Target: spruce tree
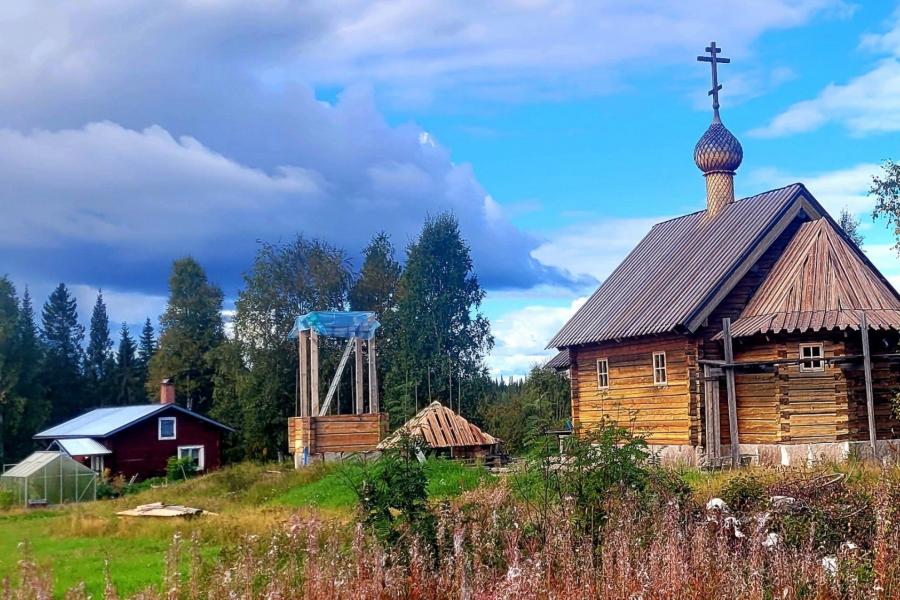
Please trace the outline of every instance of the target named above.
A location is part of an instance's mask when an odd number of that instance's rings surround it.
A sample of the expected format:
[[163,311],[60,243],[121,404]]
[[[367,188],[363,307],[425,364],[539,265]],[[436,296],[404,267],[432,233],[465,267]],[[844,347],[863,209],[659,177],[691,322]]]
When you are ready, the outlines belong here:
[[160,320],[161,330],[157,349],[149,363],[148,377],[145,386],[148,396],[153,397],[158,391],[159,382],[164,379],[173,379],[176,386],[176,397],[179,402],[201,412],[209,411],[212,399],[214,367],[208,353],[225,340],[222,316],[223,294],[219,287],[209,282],[201,265],[192,257],[175,260],[169,282],[170,297],[165,311]]
[[45,347],[45,358],[42,383],[45,389],[47,398],[51,406],[51,421],[59,423],[80,413],[85,407],[84,387],[82,371],[82,365],[84,329],[78,322],[76,301],[70,294],[65,284],[60,283],[46,302],[42,310],[42,340]]
[[123,323],[120,330],[120,337],[116,355],[115,374],[115,386],[116,390],[115,401],[116,405],[129,405],[143,403],[146,398],[144,387],[144,382],[140,377],[139,366],[136,354],[136,345],[130,334],[127,324]]
[[20,362],[16,350],[16,337],[19,308],[14,285],[5,275],[0,280],[0,465],[5,464],[7,455],[11,454],[12,447],[17,440],[17,434],[24,407],[23,399],[17,394],[20,372]]
[[839,220],[839,224],[847,235],[858,247],[862,248],[864,241],[863,237],[859,230],[860,224],[859,219],[852,214],[847,207],[841,209]]
[[[136,360],[136,376],[143,386],[147,386],[148,382],[148,370],[150,361],[155,353],[157,348],[157,343],[153,326],[149,317],[145,321],[138,342],[138,346]],[[155,392],[151,399],[152,402],[158,392]]]
[[33,450],[34,443],[31,437],[47,425],[50,417],[50,404],[45,395],[41,380],[44,360],[40,336],[35,320],[34,310],[30,292],[26,286],[22,297],[17,324],[17,352],[20,363],[18,383],[18,394],[24,401],[23,411],[20,423],[17,444],[12,452],[16,459],[23,458]]
[[111,403],[115,399],[114,384],[114,372],[115,366],[111,352],[113,344],[110,336],[108,312],[103,297],[102,290],[99,290],[93,310],[90,323],[89,340],[85,356],[84,372],[89,396],[89,403],[98,406],[104,406]]

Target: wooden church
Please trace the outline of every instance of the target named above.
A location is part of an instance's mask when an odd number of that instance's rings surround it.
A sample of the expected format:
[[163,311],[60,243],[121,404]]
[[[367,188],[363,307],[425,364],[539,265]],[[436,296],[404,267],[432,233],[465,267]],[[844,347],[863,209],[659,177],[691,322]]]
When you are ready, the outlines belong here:
[[696,464],[732,464],[757,461],[769,464],[797,464],[819,459],[840,460],[852,454],[895,460],[900,452],[900,424],[893,412],[893,399],[900,389],[900,295],[801,183],[736,200],[732,180],[744,157],[740,143],[720,121],[716,64],[726,62],[713,42],[700,60],[712,63],[713,121],[695,146],[694,160],[706,178],[706,209],[657,224],[547,345],[561,350],[552,362],[558,367],[567,365],[571,377],[573,426],[581,432],[607,417],[635,429],[667,460]]

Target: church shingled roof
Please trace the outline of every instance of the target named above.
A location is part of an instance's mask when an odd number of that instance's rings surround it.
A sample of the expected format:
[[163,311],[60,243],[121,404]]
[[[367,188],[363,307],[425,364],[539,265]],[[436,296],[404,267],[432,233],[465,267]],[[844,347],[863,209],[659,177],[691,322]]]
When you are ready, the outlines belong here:
[[696,318],[715,298],[735,272],[743,266],[749,267],[748,260],[778,226],[784,224],[802,197],[810,211],[824,212],[801,184],[793,184],[728,204],[712,219],[705,210],[656,224],[645,237],[553,338],[547,347],[563,348],[582,344],[677,331],[694,331],[698,325]]

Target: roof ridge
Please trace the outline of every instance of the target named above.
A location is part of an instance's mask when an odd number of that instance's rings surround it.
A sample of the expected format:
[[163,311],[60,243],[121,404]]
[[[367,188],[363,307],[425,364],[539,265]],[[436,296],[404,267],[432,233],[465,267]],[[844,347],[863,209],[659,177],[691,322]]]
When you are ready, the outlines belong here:
[[[765,195],[776,193],[793,187],[804,187],[801,182],[795,182],[781,187],[775,188],[749,196],[734,200],[731,204],[736,204],[751,201]],[[674,217],[655,223],[653,227],[706,212],[708,209],[703,209],[697,211]]]

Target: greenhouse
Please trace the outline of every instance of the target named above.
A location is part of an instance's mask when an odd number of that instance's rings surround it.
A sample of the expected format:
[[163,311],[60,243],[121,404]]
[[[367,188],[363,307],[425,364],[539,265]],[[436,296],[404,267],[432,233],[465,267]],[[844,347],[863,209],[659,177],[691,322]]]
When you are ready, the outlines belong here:
[[64,452],[42,451],[33,454],[0,475],[0,489],[12,491],[14,504],[26,506],[35,506],[76,502],[92,501],[96,499],[97,483],[97,474],[86,466],[74,460]]

